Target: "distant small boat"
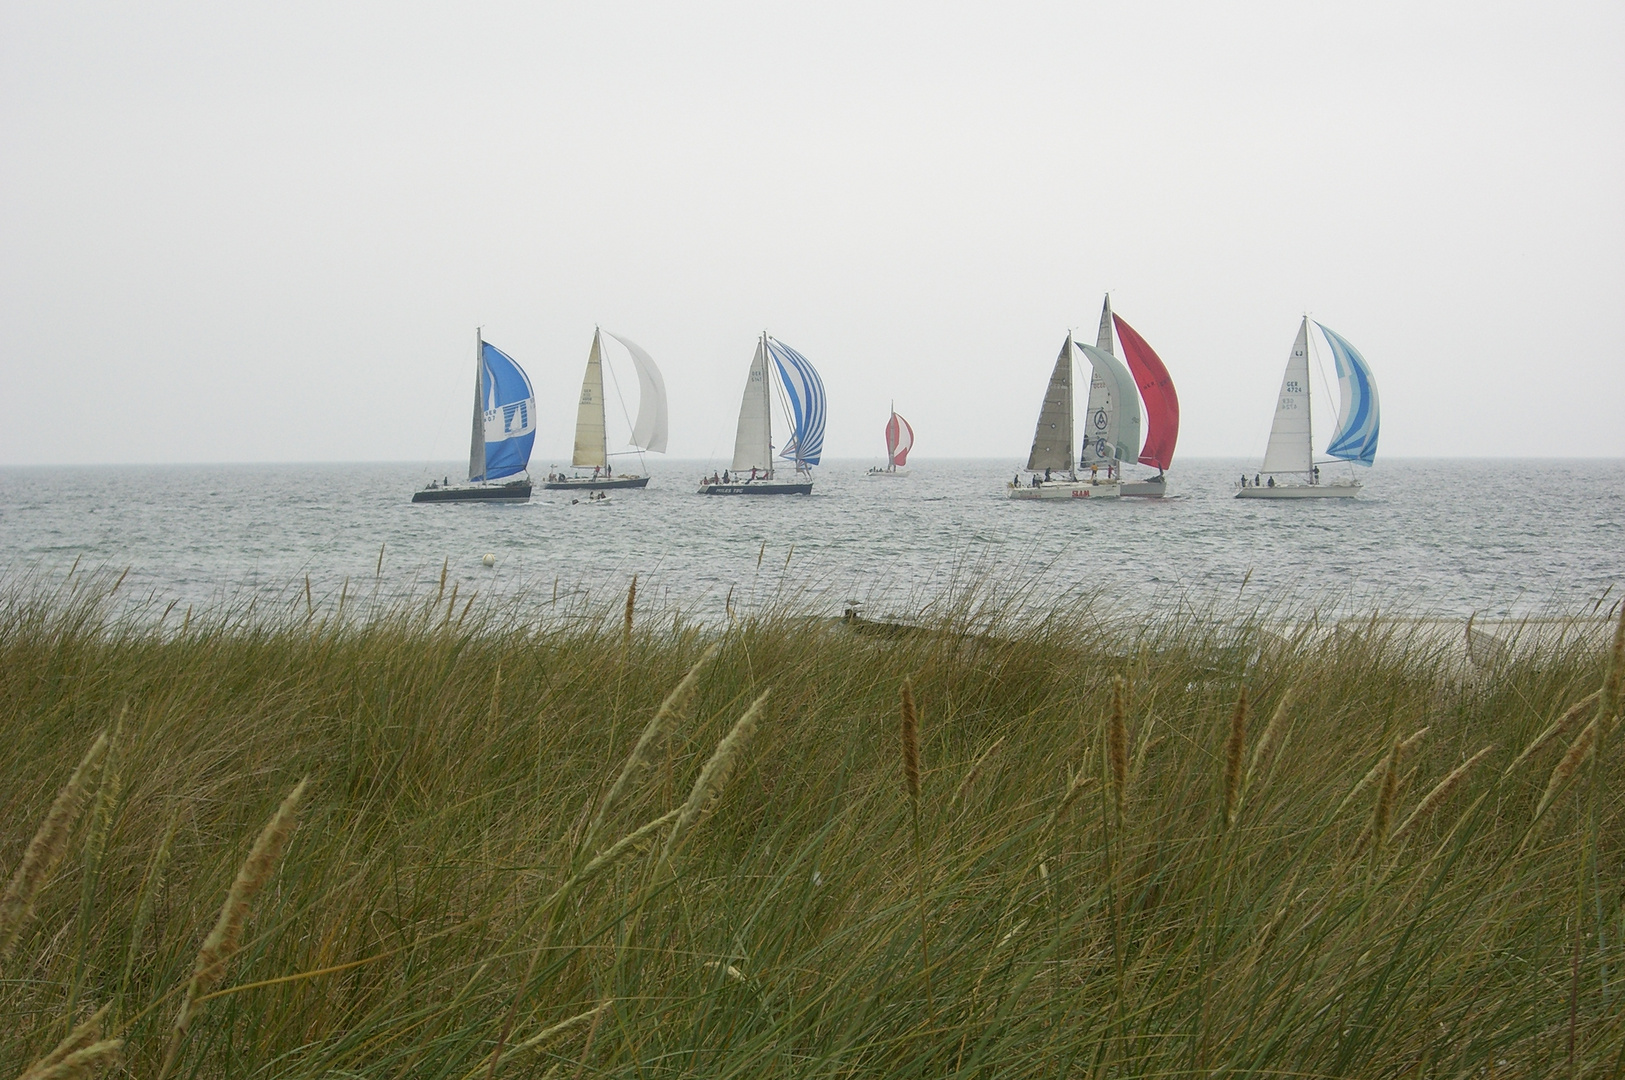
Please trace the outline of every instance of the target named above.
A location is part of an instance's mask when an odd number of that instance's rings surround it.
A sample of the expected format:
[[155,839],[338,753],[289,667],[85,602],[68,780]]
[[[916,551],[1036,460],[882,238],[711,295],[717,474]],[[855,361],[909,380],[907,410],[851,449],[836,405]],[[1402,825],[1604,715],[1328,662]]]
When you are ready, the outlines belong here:
[[442,482],[434,482],[413,494],[413,503],[480,501],[528,501],[533,490],[528,476],[501,484],[492,482],[525,473],[535,438],[535,396],[526,373],[511,357],[483,340],[480,330],[476,333],[476,381],[467,485],[451,485],[448,478]]
[[[593,470],[589,475],[550,472],[543,486],[551,490],[597,490],[613,488],[643,488],[649,483],[648,475],[633,472],[615,475],[609,459],[603,374],[603,356],[600,330],[595,329],[580,394],[572,464],[576,468]],[[629,339],[610,333],[629,352],[638,376],[640,392],[638,416],[632,427],[631,444],[640,451],[665,452],[667,444],[667,401],[663,378],[648,353]]]
[[[740,407],[734,453],[730,469],[701,480],[697,493],[711,495],[811,494],[812,468],[820,462],[828,402],[820,376],[807,359],[794,349],[763,332],[758,341]],[[780,479],[775,471],[771,427],[771,386],[770,361],[777,375],[794,432],[778,457],[794,463],[794,479]]]
[[898,414],[893,406],[884,433],[887,447],[888,465],[884,468],[872,467],[867,474],[873,477],[900,477],[909,475],[906,466],[907,455],[914,445],[914,434],[908,422]]
[[[1264,460],[1250,485],[1244,473],[1235,493],[1237,498],[1293,499],[1304,498],[1352,498],[1362,486],[1354,476],[1322,484],[1319,465],[1314,461],[1309,361],[1311,319],[1303,318],[1283,377]],[[1380,409],[1376,385],[1366,360],[1345,338],[1315,322],[1330,347],[1334,358],[1341,399],[1337,426],[1326,452],[1329,459],[1370,467],[1373,463],[1379,435]]]

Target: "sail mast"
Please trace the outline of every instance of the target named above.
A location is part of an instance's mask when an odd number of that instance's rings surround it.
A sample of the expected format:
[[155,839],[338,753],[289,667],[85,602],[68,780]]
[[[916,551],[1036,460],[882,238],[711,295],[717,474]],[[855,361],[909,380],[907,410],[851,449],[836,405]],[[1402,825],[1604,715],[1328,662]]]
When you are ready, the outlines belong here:
[[468,479],[472,482],[484,479],[485,468],[483,351],[482,328],[476,328],[476,362],[473,411]]
[[1307,465],[1307,476],[1312,482],[1314,475],[1312,421],[1312,373],[1307,364],[1307,350],[1313,347],[1308,328],[1307,312],[1303,316],[1303,331],[1305,343],[1305,370],[1304,399],[1306,415],[1305,436],[1307,443],[1305,458]]
[[762,448],[762,457],[766,464],[765,469],[770,479],[773,471],[773,447],[771,435],[771,419],[772,413],[770,384],[772,377],[767,340],[768,336],[764,328],[761,334],[760,347],[763,360],[761,388],[761,406],[763,418],[763,432],[764,444]]

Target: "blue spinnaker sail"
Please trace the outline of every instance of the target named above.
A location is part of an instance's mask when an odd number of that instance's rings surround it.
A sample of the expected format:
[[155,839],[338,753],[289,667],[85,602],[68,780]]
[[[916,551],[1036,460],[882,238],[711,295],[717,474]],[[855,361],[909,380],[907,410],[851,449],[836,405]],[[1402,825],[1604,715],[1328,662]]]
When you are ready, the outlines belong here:
[[820,377],[808,360],[797,351],[769,336],[768,346],[784,387],[790,408],[794,428],[791,440],[781,453],[782,458],[815,465],[819,463],[825,430],[827,402],[824,387]]
[[1373,464],[1379,436],[1380,414],[1378,393],[1369,366],[1361,354],[1345,339],[1335,332],[1317,323],[1333,351],[1341,398],[1338,425],[1327,449],[1328,456],[1368,466]]
[[482,343],[482,380],[485,444],[485,471],[483,476],[471,477],[474,481],[490,481],[513,475],[526,469],[535,437],[536,423],[536,404],[531,384],[525,373],[513,359],[489,343]]

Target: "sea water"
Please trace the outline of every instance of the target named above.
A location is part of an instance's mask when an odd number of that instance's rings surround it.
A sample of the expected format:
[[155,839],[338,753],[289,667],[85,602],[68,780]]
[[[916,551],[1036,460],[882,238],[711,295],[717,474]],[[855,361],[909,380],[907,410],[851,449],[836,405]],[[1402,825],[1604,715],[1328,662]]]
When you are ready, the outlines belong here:
[[1296,501],[1234,500],[1245,461],[1180,461],[1163,500],[1024,502],[1006,498],[1014,461],[920,460],[902,478],[870,478],[869,462],[833,461],[818,469],[812,496],[704,497],[695,482],[715,465],[649,459],[650,486],[613,492],[605,504],[539,488],[529,503],[413,505],[412,490],[456,471],[451,464],[32,467],[0,468],[0,571],[10,583],[63,575],[74,565],[128,575],[120,591],[156,602],[239,606],[247,597],[302,603],[306,578],[318,600],[382,589],[390,595],[436,587],[442,570],[461,590],[543,605],[559,594],[616,599],[636,572],[643,599],[704,619],[721,617],[725,606],[786,600],[816,613],[837,614],[853,600],[873,615],[909,615],[937,596],[975,581],[1026,584],[1030,603],[1089,595],[1128,612],[1305,601],[1342,612],[1388,609],[1428,615],[1494,618],[1589,612],[1606,594],[1605,610],[1625,589],[1625,461],[1386,460],[1358,474],[1365,485],[1358,498]]

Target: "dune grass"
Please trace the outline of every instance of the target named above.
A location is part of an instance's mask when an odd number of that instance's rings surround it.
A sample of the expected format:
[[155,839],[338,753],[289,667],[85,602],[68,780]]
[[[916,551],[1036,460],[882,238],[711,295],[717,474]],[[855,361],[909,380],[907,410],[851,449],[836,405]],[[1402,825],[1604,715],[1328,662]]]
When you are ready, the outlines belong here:
[[1277,620],[1170,615],[1138,625],[1077,610],[1003,617],[998,598],[941,605],[926,632],[871,635],[782,609],[707,628],[619,603],[548,619],[518,603],[488,610],[448,591],[341,613],[303,596],[291,607],[154,622],[116,615],[112,580],[82,575],[51,588],[13,582],[0,596],[0,868],[15,938],[0,970],[0,1075],[176,1077],[801,1076],[1609,1076],[1625,1071],[1625,916],[1617,658],[1596,626],[1511,649],[1476,669],[1437,637],[1379,618],[1291,636]]

